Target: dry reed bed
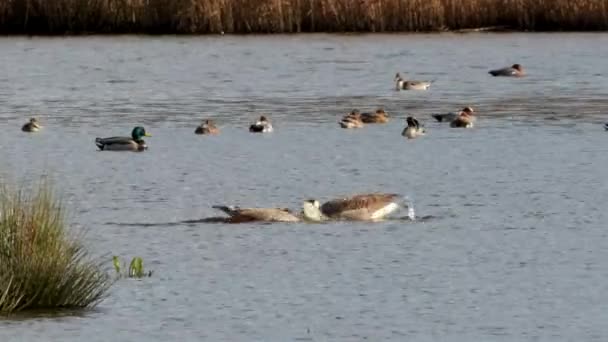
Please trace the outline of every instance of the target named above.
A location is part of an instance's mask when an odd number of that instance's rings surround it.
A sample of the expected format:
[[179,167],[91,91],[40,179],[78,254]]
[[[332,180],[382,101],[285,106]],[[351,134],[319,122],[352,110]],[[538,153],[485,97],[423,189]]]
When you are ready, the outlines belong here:
[[221,33],[282,33],[305,32],[347,32],[434,31],[496,26],[508,27],[517,30],[608,30],[608,0],[0,0],[0,33],[27,33],[50,34],[79,33]]

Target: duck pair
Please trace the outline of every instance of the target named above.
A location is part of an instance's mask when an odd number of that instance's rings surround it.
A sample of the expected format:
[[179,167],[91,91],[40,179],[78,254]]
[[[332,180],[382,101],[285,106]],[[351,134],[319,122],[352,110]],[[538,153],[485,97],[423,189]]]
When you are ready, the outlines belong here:
[[[402,77],[400,73],[396,73],[394,80],[396,90],[428,90],[434,81],[424,81],[408,80]],[[514,64],[511,66],[498,69],[491,70],[487,72],[493,76],[520,77],[526,76],[523,67],[519,64]]]
[[218,209],[226,213],[229,217],[224,220],[228,223],[258,222],[295,222],[306,221],[319,222],[331,220],[374,221],[380,221],[390,214],[403,207],[408,208],[408,218],[415,220],[414,208],[398,194],[378,193],[368,193],[331,200],[321,205],[318,200],[313,199],[304,201],[301,214],[296,214],[285,208],[242,208],[230,206],[214,206],[213,208]]
[[476,119],[474,116],[474,111],[472,107],[466,107],[459,112],[455,113],[437,114],[432,114],[432,117],[436,119],[439,122],[450,122],[450,127],[461,128],[472,128]]
[[364,124],[383,123],[387,123],[389,120],[389,115],[382,108],[377,109],[375,113],[360,113],[359,110],[355,109],[348,114],[345,115],[339,122],[340,127],[347,129],[356,128],[360,128],[364,126]]
[[[258,121],[249,126],[249,131],[253,133],[267,133],[273,131],[273,127],[269,120],[265,116],[261,116]],[[201,135],[216,135],[220,133],[219,129],[212,120],[206,119],[196,128],[194,133]]]

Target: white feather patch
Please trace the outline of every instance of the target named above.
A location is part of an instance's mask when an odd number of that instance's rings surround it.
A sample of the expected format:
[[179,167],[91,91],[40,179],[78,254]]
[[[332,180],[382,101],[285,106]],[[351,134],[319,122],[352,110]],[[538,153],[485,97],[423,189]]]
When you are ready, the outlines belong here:
[[399,204],[393,202],[391,203],[390,203],[384,207],[374,212],[371,216],[372,219],[380,219],[390,214],[399,208]]

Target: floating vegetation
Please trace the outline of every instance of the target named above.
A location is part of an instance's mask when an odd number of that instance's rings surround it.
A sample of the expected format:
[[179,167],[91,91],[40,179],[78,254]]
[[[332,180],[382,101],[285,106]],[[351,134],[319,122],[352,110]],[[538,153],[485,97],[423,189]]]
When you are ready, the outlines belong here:
[[100,263],[92,260],[80,241],[71,235],[65,221],[63,206],[54,196],[49,186],[44,182],[38,188],[31,191],[23,189],[18,191],[10,190],[7,186],[0,184],[0,313],[8,313],[31,309],[82,308],[94,306],[103,298],[112,283],[108,274],[102,270]]
[[605,0],[553,0],[549,1],[527,0],[259,0],[106,0],[30,0],[26,1],[0,0],[0,33],[68,34],[91,33],[261,33],[330,32],[393,32],[416,31],[453,31],[464,32],[512,30],[608,30],[608,6]]
[[129,265],[128,269],[126,268],[126,264],[122,264],[124,266],[121,266],[121,258],[117,256],[113,256],[113,265],[115,269],[117,274],[119,277],[140,278],[147,277],[151,277],[153,272],[151,270],[147,272],[144,271],[143,259],[140,257],[134,257]]

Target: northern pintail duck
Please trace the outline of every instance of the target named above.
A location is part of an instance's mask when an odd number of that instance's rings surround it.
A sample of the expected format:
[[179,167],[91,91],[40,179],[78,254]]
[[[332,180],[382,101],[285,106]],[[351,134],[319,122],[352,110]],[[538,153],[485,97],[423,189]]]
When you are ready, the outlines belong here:
[[38,132],[42,127],[39,122],[36,118],[31,118],[27,123],[22,126],[22,131],[25,132]]
[[361,118],[361,115],[359,111],[355,109],[348,114],[344,116],[343,117],[339,123],[340,127],[347,129],[357,128],[361,128],[365,125],[364,124]]
[[453,120],[451,121],[450,126],[450,127],[459,128],[471,128],[473,127],[476,120],[472,113],[461,111],[457,117]]
[[242,208],[231,206],[213,206],[213,208],[218,209],[229,215],[229,218],[225,219],[227,223],[238,223],[259,221],[260,222],[297,222],[301,219],[296,215],[290,212],[289,209],[281,208]]
[[249,131],[255,133],[262,133],[273,132],[273,127],[269,120],[264,116],[262,115],[257,122],[256,122],[249,127]]
[[331,200],[322,205],[316,200],[308,200],[303,203],[303,213],[304,219],[311,221],[323,221],[331,219],[366,221],[374,221],[381,220],[388,215],[394,212],[402,206],[408,207],[408,215],[410,219],[414,219],[414,215],[413,208],[408,204],[404,204],[400,196],[396,194],[373,193],[371,194],[362,194],[354,196]]
[[206,135],[215,135],[219,134],[219,129],[212,120],[208,119],[202,122],[195,130],[195,134]]
[[105,151],[144,151],[147,147],[146,142],[141,138],[146,137],[150,137],[151,135],[147,133],[143,127],[137,126],[132,130],[131,137],[119,137],[97,138],[95,139],[95,143],[100,150]]
[[454,112],[442,114],[432,114],[432,117],[436,119],[439,122],[451,122],[457,118],[460,114],[460,113],[465,112],[471,115],[474,115],[474,111],[472,107],[466,106],[468,107],[463,108],[461,111],[456,113]]
[[395,77],[396,90],[425,90],[429,89],[433,81],[425,81],[405,80],[398,72]]
[[519,64],[513,64],[512,66],[499,69],[491,70],[488,72],[493,76],[504,76],[517,77],[521,77],[525,75],[524,71],[521,65]]
[[408,138],[409,139],[413,139],[420,136],[424,135],[426,133],[424,128],[420,125],[419,121],[415,118],[410,116],[406,118],[407,126],[402,132],[402,136],[404,136]]
[[361,119],[363,123],[387,123],[389,120],[389,115],[384,110],[384,109],[379,108],[381,109],[377,109],[375,113],[362,113],[361,115]]

